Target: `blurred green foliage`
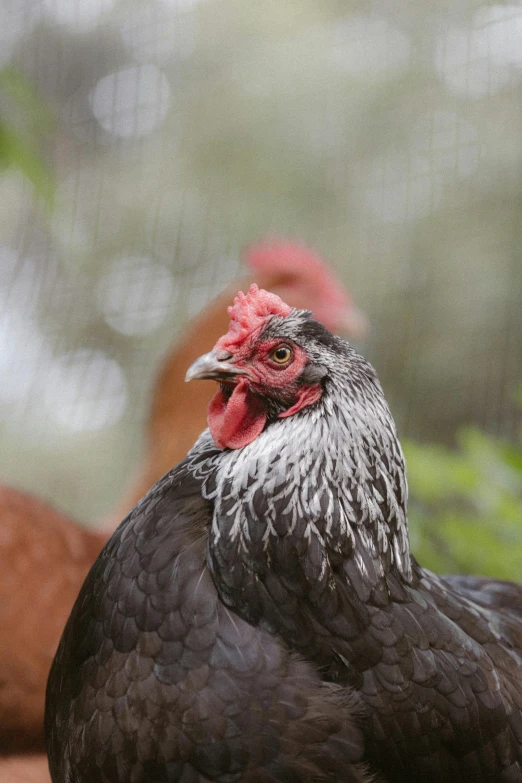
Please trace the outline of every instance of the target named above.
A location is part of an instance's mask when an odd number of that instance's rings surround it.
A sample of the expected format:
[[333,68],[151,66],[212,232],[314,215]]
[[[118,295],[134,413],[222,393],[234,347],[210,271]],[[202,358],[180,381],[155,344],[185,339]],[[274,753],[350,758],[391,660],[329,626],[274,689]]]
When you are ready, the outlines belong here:
[[31,83],[16,69],[9,67],[0,71],[0,171],[12,167],[17,168],[33,185],[36,195],[40,197],[49,208],[53,205],[55,187],[50,168],[44,161],[42,150],[45,140],[52,127],[51,114],[47,106],[42,100]]
[[471,573],[519,581],[522,577],[522,438],[515,444],[489,436],[475,428],[465,428],[460,431],[457,451],[438,445],[423,445],[410,441],[403,442],[408,468],[410,493],[409,510],[410,533],[413,552],[421,564],[439,573]]

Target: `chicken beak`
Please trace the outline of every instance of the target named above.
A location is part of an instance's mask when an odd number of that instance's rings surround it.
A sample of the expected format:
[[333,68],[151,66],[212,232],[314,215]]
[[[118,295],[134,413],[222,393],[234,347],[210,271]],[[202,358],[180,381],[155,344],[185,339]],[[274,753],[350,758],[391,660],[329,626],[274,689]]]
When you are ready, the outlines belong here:
[[185,381],[209,379],[224,382],[229,381],[233,381],[237,375],[244,374],[243,370],[235,366],[229,361],[233,355],[222,351],[213,350],[197,359],[189,368],[185,377]]

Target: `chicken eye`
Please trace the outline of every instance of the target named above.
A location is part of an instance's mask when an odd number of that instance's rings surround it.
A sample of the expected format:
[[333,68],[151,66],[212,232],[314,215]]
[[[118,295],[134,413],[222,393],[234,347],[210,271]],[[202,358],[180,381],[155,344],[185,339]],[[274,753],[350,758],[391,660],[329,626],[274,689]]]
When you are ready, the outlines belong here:
[[276,363],[281,365],[286,364],[291,360],[292,356],[292,351],[288,345],[282,345],[271,352],[270,358]]

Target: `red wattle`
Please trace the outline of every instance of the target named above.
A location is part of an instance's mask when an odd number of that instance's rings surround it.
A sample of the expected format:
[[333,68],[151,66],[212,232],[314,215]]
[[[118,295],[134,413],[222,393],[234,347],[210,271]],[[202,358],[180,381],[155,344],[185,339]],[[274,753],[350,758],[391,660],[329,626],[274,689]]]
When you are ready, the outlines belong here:
[[231,397],[226,399],[220,387],[208,406],[208,422],[211,434],[217,446],[222,449],[227,448],[236,449],[244,447],[256,439],[265,426],[267,415],[262,400],[249,392],[246,379],[241,379],[234,388]]

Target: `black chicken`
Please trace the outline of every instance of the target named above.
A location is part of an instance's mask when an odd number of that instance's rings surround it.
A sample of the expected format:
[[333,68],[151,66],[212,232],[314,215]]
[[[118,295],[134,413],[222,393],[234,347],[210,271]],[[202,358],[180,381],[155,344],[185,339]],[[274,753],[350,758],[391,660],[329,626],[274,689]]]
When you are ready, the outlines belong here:
[[221,383],[209,409],[209,425],[187,457],[150,491],[116,531],[90,572],[71,614],[52,668],[47,691],[46,732],[53,783],[157,783],[217,781],[360,781],[366,774],[356,765],[363,753],[357,709],[364,737],[364,761],[390,782],[522,781],[522,620],[517,586],[498,583],[482,592],[477,580],[445,582],[419,566],[410,555],[406,519],[407,488],[404,463],[395,427],[373,368],[344,341],[328,332],[305,311],[290,310],[279,298],[253,287],[235,300],[229,333],[190,368],[186,378],[213,378]]

